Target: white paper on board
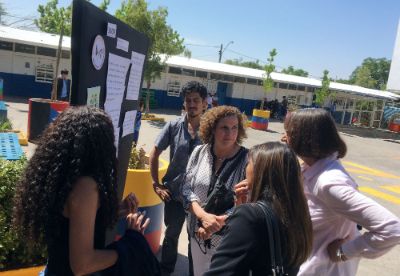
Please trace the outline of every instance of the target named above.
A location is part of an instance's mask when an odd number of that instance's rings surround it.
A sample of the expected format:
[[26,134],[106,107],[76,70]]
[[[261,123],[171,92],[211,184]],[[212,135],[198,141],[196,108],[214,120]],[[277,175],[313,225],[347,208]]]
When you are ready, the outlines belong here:
[[116,151],[116,155],[118,158],[119,142],[119,138],[120,128],[114,128],[115,143]]
[[99,86],[95,86],[97,87],[87,88],[87,106],[99,108],[100,104],[100,93],[101,87]]
[[116,48],[119,49],[124,50],[122,51],[128,52],[129,46],[129,41],[125,40],[121,38],[117,37],[117,44]]
[[108,68],[106,84],[106,103],[115,101],[122,102],[125,89],[125,84],[127,72],[130,64],[130,59],[126,58],[110,53],[108,61]]
[[119,123],[121,107],[122,102],[114,101],[110,101],[112,102],[106,102],[104,105],[104,109],[105,111],[109,116],[113,124],[114,128],[115,129],[119,127]]
[[107,36],[109,37],[116,38],[117,26],[117,25],[112,23],[108,23],[107,28]]
[[131,100],[137,100],[140,90],[143,66],[144,65],[145,55],[132,51],[131,58],[132,67],[131,67],[127,89],[127,94],[126,99]]
[[135,123],[136,115],[137,111],[135,110],[131,111],[127,111],[125,114],[125,116],[123,124],[123,132],[122,137],[123,137],[134,132]]

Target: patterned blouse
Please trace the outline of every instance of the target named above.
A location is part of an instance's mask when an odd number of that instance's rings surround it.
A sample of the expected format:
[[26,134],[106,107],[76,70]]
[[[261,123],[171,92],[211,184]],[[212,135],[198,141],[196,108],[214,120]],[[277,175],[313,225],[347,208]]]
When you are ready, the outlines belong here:
[[[211,144],[204,144],[196,147],[190,157],[186,172],[182,190],[184,207],[187,211],[191,202],[197,201],[202,206],[206,201],[209,188],[211,184],[212,174],[215,174],[213,167],[214,167],[214,157]],[[248,149],[241,147],[237,154],[231,158],[225,160],[218,175],[223,176],[225,171],[232,171],[225,184],[227,189],[233,189],[234,185],[245,179],[245,170],[247,163],[247,155]],[[187,224],[190,237],[195,237],[198,227],[197,222],[197,218],[193,213],[189,213]],[[211,240],[211,246],[217,247],[221,240],[222,236],[218,235],[212,235]],[[235,162],[236,158],[243,158],[239,163]],[[233,208],[226,212],[228,215],[232,213]],[[232,163],[236,168],[234,169],[231,168]],[[239,154],[245,151],[244,154]]]

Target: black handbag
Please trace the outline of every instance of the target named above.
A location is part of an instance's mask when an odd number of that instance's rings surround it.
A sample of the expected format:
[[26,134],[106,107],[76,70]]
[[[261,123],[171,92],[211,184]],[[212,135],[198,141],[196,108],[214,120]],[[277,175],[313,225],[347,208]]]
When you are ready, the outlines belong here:
[[224,174],[217,177],[214,174],[212,177],[217,179],[212,179],[211,182],[216,184],[210,186],[210,189],[205,203],[202,208],[208,213],[216,215],[221,215],[234,206],[234,190],[226,188],[226,183],[229,178],[236,169],[240,162],[242,162],[246,155],[248,151],[241,149],[237,156],[235,160],[228,169],[224,171]]
[[273,212],[271,208],[263,201],[259,201],[254,204],[258,208],[262,210],[266,223],[269,243],[270,259],[269,261],[271,265],[271,271],[266,275],[279,276],[286,276],[288,275],[285,270],[282,257],[280,233],[278,225],[278,221],[276,216]]

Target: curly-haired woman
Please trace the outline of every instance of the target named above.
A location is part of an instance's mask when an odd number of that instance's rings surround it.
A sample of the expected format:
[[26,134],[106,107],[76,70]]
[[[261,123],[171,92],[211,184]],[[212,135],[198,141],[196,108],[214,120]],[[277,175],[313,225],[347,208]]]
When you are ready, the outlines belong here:
[[102,110],[88,107],[71,107],[59,115],[44,133],[33,156],[30,161],[20,182],[17,187],[15,202],[15,212],[16,222],[26,236],[35,243],[47,245],[48,255],[48,261],[44,275],[83,275],[102,270],[112,266],[117,262],[118,255],[116,250],[104,250],[105,234],[106,229],[114,224],[120,211],[121,216],[128,213],[128,228],[142,232],[148,224],[148,220],[142,224],[144,216],[137,213],[133,214],[138,203],[133,194],[124,200],[122,206],[124,210],[119,210],[116,191],[116,149],[114,145],[113,123]]
[[246,136],[244,125],[244,117],[237,108],[229,106],[220,106],[208,110],[203,116],[200,123],[199,135],[204,144],[195,148],[190,157],[183,186],[184,207],[189,210],[188,225],[190,240],[190,247],[193,260],[194,275],[202,275],[209,267],[211,257],[219,243],[223,234],[221,230],[225,224],[225,220],[231,212],[234,205],[233,186],[244,179],[247,160],[247,149],[240,145]]

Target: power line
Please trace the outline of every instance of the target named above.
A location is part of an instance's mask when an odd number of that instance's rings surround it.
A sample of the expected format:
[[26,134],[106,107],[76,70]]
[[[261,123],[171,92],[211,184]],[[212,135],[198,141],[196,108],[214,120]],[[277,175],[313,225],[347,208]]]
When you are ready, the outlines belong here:
[[213,45],[197,44],[191,44],[187,43],[184,45],[189,46],[204,47],[218,48],[221,47],[217,45]]

